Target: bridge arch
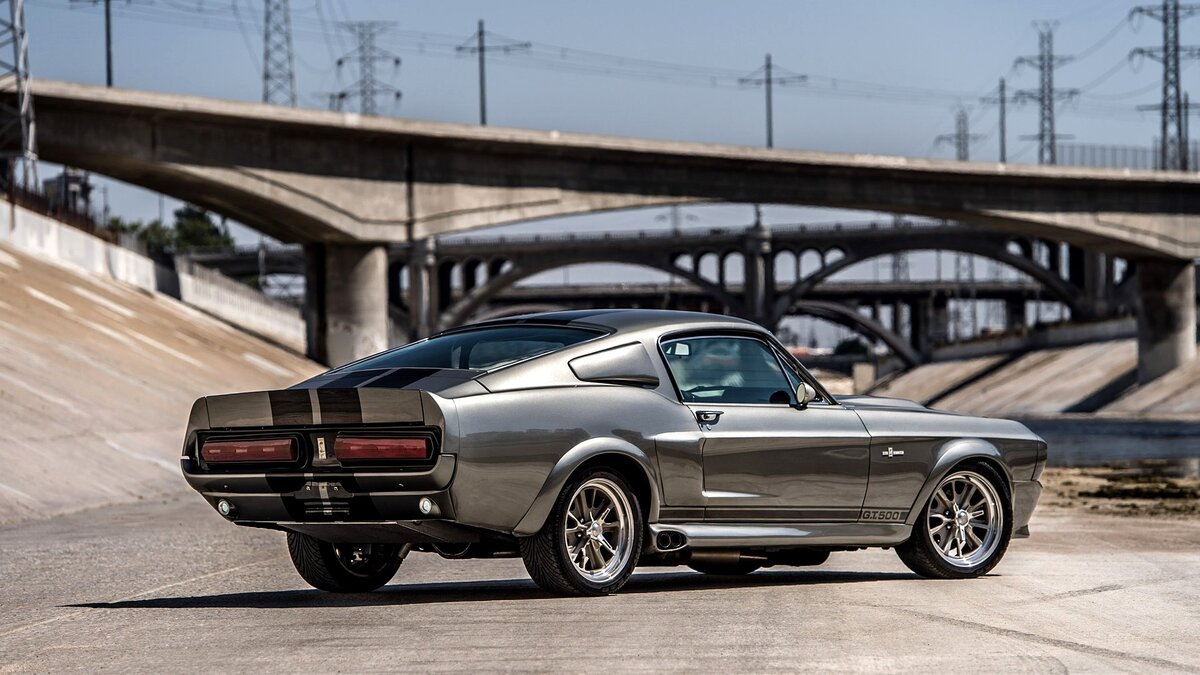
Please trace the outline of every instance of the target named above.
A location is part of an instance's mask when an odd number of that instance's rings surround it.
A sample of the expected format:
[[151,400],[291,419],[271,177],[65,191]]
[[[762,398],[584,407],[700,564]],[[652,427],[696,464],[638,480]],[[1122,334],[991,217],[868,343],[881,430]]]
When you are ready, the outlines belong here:
[[[852,249],[836,260],[819,268],[796,282],[790,289],[779,296],[772,309],[772,318],[777,321],[798,301],[813,290],[816,286],[838,273],[854,265],[880,256],[928,249],[914,249],[911,244],[900,239],[881,241],[860,250]],[[1028,275],[1043,286],[1052,297],[1066,305],[1073,313],[1080,312],[1080,291],[1053,271],[1039,265],[1035,261],[1006,249],[999,250],[980,244],[962,242],[940,245],[937,249],[972,254],[1006,264]]]
[[481,307],[500,293],[522,280],[544,272],[580,264],[597,263],[619,263],[653,269],[683,278],[709,294],[737,314],[742,308],[742,302],[723,288],[695,272],[677,267],[667,260],[641,258],[615,261],[608,256],[581,256],[575,259],[523,265],[514,263],[507,269],[491,277],[484,283],[471,290],[443,311],[438,318],[438,328],[445,329],[465,322]]
[[795,301],[784,314],[799,314],[823,319],[850,329],[866,336],[876,338],[884,343],[908,366],[914,366],[921,362],[920,355],[900,336],[880,322],[860,313],[850,306],[835,302],[799,299]]

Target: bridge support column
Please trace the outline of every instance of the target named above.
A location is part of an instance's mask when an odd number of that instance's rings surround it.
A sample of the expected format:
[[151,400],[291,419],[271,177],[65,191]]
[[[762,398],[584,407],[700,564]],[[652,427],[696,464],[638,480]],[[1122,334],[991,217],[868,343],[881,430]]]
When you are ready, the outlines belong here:
[[1196,289],[1195,268],[1191,261],[1163,259],[1138,259],[1136,272],[1139,297],[1137,321],[1138,331],[1138,383],[1147,383],[1192,360],[1196,354],[1196,312],[1195,295]]
[[754,226],[746,233],[744,244],[744,263],[745,311],[748,318],[773,330],[774,328],[771,316],[769,291],[773,290],[773,269],[771,253],[771,234],[758,218]]
[[1073,318],[1088,318],[1104,316],[1107,314],[1108,289],[1106,281],[1106,260],[1103,254],[1087,251],[1075,246],[1069,246],[1067,250],[1068,254],[1068,280],[1083,291],[1083,299],[1081,310],[1087,315]]
[[340,365],[386,349],[388,345],[387,262],[386,244],[314,244],[306,246],[306,311],[308,323],[308,357],[332,366]]
[[1025,327],[1026,317],[1026,301],[1023,299],[1009,299],[1005,301],[1005,328],[1006,332],[1015,332],[1021,330]]
[[410,333],[411,339],[416,340],[429,336],[435,329],[434,269],[436,264],[436,242],[431,238],[413,240],[412,251],[408,267],[409,277],[409,304],[412,323]]

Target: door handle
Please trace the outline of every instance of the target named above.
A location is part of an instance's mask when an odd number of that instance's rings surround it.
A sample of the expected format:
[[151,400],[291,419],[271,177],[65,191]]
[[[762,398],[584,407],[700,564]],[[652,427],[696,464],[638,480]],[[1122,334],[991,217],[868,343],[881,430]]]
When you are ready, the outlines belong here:
[[698,410],[695,414],[698,422],[705,425],[712,425],[718,423],[723,411],[707,410]]

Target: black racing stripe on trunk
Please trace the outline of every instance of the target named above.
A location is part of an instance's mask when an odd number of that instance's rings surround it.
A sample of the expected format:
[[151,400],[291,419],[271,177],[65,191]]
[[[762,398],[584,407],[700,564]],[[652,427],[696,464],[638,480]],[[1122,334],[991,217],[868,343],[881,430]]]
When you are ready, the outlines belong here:
[[305,390],[273,390],[268,393],[272,415],[273,426],[312,425],[314,418],[309,391]]
[[321,415],[322,424],[359,424],[363,423],[361,403],[358,389],[316,389]]

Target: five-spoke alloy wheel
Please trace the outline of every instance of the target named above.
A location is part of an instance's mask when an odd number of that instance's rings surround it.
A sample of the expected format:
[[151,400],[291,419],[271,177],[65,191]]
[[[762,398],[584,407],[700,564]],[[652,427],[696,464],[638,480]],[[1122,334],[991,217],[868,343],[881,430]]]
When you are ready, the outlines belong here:
[[636,495],[621,476],[604,467],[587,471],[568,482],[561,493],[553,511],[540,532],[520,541],[521,554],[529,574],[539,586],[548,591],[565,594],[600,595],[614,592],[625,584],[637,563],[641,546],[643,525],[641,512]]
[[1012,508],[1006,482],[991,466],[979,464],[956,468],[945,476],[937,485],[914,526],[912,535],[908,541],[897,547],[898,554],[908,567],[922,576],[944,578],[969,578],[983,575],[996,565],[1006,550],[1012,532]]

